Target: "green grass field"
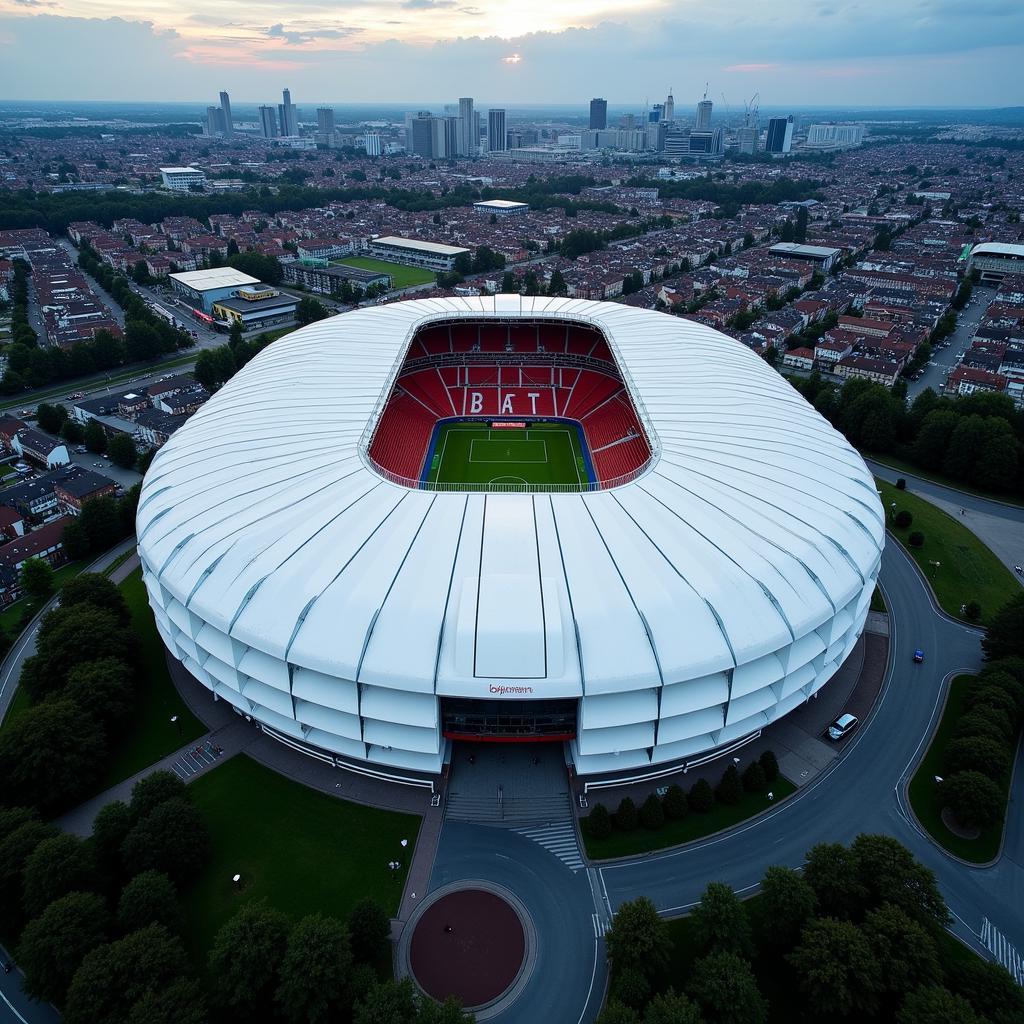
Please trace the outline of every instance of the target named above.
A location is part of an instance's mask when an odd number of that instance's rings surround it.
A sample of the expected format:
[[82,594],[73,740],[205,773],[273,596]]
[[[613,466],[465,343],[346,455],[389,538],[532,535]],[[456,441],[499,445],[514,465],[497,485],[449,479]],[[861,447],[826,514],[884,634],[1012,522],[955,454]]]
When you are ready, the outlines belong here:
[[[421,821],[416,815],[381,810],[340,800],[300,785],[240,754],[189,785],[189,794],[210,830],[212,854],[201,875],[184,895],[187,944],[192,952],[205,958],[218,928],[245,902],[260,901],[295,918],[319,912],[344,919],[358,900],[366,896],[376,899],[389,915],[396,912]],[[393,878],[387,863],[400,859],[404,867]],[[242,874],[242,888],[236,891],[231,876]],[[401,839],[409,839],[409,847],[401,848]]]
[[578,432],[565,424],[541,421],[525,429],[493,429],[480,423],[449,423],[440,426],[427,476],[427,481],[445,484],[477,486],[481,489],[499,488],[503,485],[565,486],[580,487],[587,484],[588,478]]
[[331,261],[335,265],[343,265],[361,269],[391,274],[394,289],[400,289],[421,284],[432,283],[435,279],[435,274],[431,271],[367,257],[350,257],[343,260]]

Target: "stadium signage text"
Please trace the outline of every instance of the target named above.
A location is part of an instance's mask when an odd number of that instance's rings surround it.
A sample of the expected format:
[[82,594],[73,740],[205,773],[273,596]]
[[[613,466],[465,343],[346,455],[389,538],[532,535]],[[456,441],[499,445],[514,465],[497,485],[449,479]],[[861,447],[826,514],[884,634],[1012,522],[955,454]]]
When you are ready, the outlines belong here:
[[[464,414],[479,415],[484,411],[485,395],[479,391],[467,391],[468,404],[464,410]],[[501,398],[501,406],[498,415],[523,415],[522,411],[516,409],[514,404],[519,397],[519,392],[504,392]],[[541,396],[541,392],[527,392],[526,397],[529,401],[531,406],[530,415],[537,415],[537,401]]]
[[510,429],[514,428],[523,429],[527,427],[527,423],[524,421],[495,421],[491,423],[491,428],[498,429]]
[[503,695],[510,694],[520,694],[527,695],[533,693],[533,686],[511,685],[503,685],[489,684],[489,691],[493,694]]

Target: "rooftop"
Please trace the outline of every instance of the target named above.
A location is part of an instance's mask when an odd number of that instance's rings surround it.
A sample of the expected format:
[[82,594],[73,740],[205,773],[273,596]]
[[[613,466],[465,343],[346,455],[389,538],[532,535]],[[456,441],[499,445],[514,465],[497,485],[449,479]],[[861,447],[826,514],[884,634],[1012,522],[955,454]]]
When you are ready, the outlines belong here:
[[229,267],[221,267],[210,269],[175,273],[168,275],[171,280],[176,281],[187,287],[200,291],[224,288],[240,287],[260,283],[258,279]]
[[471,251],[463,247],[453,246],[416,239],[409,239],[396,236],[380,236],[371,240],[371,244],[383,244],[397,247],[430,252],[438,255],[449,256],[454,256]]

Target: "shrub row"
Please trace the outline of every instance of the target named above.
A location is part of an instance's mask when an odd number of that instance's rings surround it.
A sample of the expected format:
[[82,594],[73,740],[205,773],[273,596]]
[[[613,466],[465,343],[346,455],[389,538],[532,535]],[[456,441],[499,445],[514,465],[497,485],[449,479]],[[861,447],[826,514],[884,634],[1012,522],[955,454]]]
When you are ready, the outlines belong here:
[[607,838],[614,829],[625,832],[632,831],[639,826],[653,830],[661,829],[667,820],[680,820],[690,813],[709,813],[717,802],[726,805],[736,805],[746,793],[761,793],[780,775],[774,752],[768,750],[746,768],[741,775],[734,763],[727,768],[715,789],[702,776],[686,791],[677,784],[671,785],[662,799],[655,793],[650,794],[639,808],[631,798],[625,797],[612,814],[601,802],[594,805],[584,822],[589,834],[597,839]]

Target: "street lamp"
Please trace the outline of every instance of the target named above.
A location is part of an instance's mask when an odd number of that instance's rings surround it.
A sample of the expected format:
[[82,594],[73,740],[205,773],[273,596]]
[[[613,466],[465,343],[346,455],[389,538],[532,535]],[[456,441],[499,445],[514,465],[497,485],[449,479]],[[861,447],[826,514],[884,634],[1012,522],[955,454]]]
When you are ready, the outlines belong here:
[[241,876],[239,873],[235,873],[232,877],[232,880],[236,890],[240,890]]
[[179,718],[176,714],[171,716],[170,720],[172,724],[176,725],[177,732],[180,738],[181,732],[181,727]]
[[940,561],[933,561],[929,560],[929,563],[932,567],[931,578],[934,579],[938,568],[940,567],[941,563]]

